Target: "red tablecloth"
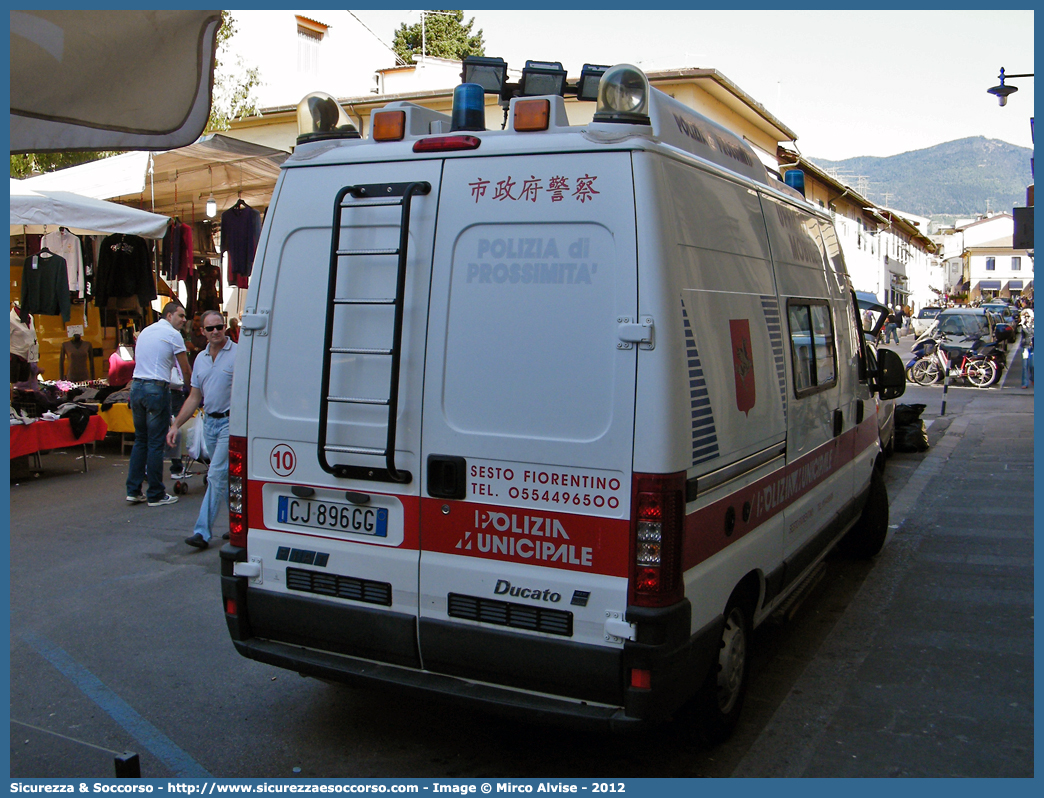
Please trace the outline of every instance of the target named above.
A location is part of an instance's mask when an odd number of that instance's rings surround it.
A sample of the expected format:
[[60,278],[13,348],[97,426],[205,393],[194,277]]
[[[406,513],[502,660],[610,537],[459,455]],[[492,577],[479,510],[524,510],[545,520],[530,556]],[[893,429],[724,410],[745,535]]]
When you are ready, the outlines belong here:
[[82,436],[75,438],[71,429],[70,421],[66,419],[51,421],[40,419],[30,425],[14,425],[10,426],[11,436],[10,458],[12,458],[37,452],[89,443],[103,439],[107,431],[107,425],[103,419],[96,415],[90,417],[87,427]]

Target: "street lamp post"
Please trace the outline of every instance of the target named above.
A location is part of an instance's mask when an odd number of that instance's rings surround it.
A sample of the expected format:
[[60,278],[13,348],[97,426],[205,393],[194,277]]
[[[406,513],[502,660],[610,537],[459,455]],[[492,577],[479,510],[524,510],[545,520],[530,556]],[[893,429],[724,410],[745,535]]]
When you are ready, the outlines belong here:
[[1015,74],[1006,76],[1004,68],[1001,67],[999,77],[999,85],[988,89],[987,92],[998,97],[999,105],[1003,107],[1006,105],[1008,96],[1019,90],[1014,86],[1005,85],[1005,79],[1026,78],[1032,78],[1034,73]]
[[[1027,189],[1027,208],[1013,208],[1014,229],[1013,236],[1013,247],[1029,249],[1032,257],[1033,241],[1033,185]],[[1034,77],[1033,73],[1006,75],[1002,66],[999,76],[1000,84],[987,90],[987,92],[997,96],[1000,106],[1006,106],[1008,96],[1017,91],[1017,87],[1005,85],[1005,79],[1026,78]],[[1030,120],[1031,130],[1031,140],[1033,135],[1034,121],[1032,116]],[[1034,170],[1034,163],[1031,155],[1031,176]]]

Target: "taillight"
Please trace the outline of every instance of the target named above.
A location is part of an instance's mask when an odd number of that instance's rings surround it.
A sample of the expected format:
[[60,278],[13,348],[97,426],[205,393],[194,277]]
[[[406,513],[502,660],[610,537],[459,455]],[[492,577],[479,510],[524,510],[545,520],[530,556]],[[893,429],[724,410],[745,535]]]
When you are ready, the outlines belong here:
[[234,546],[245,547],[247,543],[248,520],[247,513],[247,446],[245,437],[229,436],[229,508],[230,544]]
[[631,602],[638,606],[661,607],[676,603],[683,598],[681,568],[685,513],[685,472],[669,475],[633,475],[632,524]]

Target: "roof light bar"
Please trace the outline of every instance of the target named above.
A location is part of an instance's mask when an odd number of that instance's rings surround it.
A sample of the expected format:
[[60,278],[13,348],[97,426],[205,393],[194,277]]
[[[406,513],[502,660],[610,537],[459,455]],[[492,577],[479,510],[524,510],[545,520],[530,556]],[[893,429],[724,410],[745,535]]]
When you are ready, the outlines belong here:
[[584,64],[576,89],[577,93],[577,99],[581,101],[596,101],[598,94],[598,88],[602,75],[612,67],[608,66],[588,64]]
[[791,169],[784,173],[783,178],[786,185],[800,192],[802,196],[806,196],[805,187],[805,176],[803,171],[799,169]]
[[464,83],[454,88],[451,124],[451,131],[465,130],[470,131],[486,131],[485,118],[485,104],[483,87],[476,83]]
[[564,95],[566,84],[567,73],[560,62],[544,62],[527,60],[519,85],[520,96]]
[[597,106],[594,122],[605,122],[639,124],[649,125],[649,100],[651,89],[647,78],[642,70],[630,64],[618,64],[605,72],[599,80]]
[[372,117],[371,137],[376,141],[398,141],[403,139],[405,134],[405,112],[401,110],[375,112]]
[[507,63],[501,58],[482,57],[468,55],[462,61],[463,69],[461,75],[463,83],[474,83],[480,85],[485,93],[493,94],[500,96],[507,79]]
[[534,99],[516,100],[513,104],[513,129],[518,132],[539,131],[547,130],[549,126],[550,114],[550,103],[548,99]]
[[321,92],[314,92],[305,96],[298,104],[297,112],[298,130],[297,144],[314,141],[342,138],[361,138],[359,133],[344,110],[331,95]]

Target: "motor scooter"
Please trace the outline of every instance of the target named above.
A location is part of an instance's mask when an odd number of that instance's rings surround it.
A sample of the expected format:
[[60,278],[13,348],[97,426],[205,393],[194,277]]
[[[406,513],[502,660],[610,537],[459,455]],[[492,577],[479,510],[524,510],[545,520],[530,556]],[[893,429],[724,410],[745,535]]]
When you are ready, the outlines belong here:
[[942,380],[946,375],[965,378],[976,387],[987,387],[999,381],[1004,365],[1004,359],[1002,351],[996,342],[985,342],[978,336],[965,337],[962,342],[971,342],[969,347],[946,346],[950,342],[946,335],[940,335],[938,339],[925,335],[916,341],[907,365],[908,380],[921,385],[930,385]]

